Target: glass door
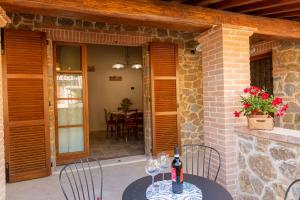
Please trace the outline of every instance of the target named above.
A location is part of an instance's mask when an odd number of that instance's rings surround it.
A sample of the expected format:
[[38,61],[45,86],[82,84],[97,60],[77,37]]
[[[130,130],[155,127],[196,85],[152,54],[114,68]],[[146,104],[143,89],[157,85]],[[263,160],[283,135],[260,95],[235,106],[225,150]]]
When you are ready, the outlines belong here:
[[55,107],[56,117],[56,141],[57,163],[58,165],[67,163],[71,161],[88,155],[89,147],[88,138],[87,99],[86,54],[86,46],[79,44],[55,43],[54,46],[54,54],[55,68],[54,72],[55,76],[55,95],[56,103]]

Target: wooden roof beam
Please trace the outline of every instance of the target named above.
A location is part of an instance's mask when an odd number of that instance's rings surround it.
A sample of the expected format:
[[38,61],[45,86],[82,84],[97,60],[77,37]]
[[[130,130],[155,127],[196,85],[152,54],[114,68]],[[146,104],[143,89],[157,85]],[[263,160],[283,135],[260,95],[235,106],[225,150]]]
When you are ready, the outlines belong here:
[[77,18],[92,18],[95,20],[108,20],[108,22],[114,21],[120,23],[153,26],[174,29],[199,31],[217,25],[228,24],[228,25],[249,27],[256,29],[255,33],[258,34],[283,38],[300,39],[300,23],[294,21],[278,19],[273,19],[253,16],[234,13],[195,6],[186,5],[174,2],[168,2],[160,1],[159,4],[152,1],[144,1],[104,0],[99,1],[85,0],[78,0],[74,1],[64,0],[57,0],[53,1],[43,0],[1,0],[0,5],[9,11],[24,12],[34,12],[38,14],[58,16],[67,16]]
[[244,13],[247,13],[264,9],[270,8],[287,5],[295,3],[299,3],[299,0],[272,0],[270,1],[266,1],[251,3],[250,5],[246,5],[238,7],[236,7],[233,9],[230,10],[233,11]]
[[213,4],[209,6],[210,8],[221,9],[228,9],[241,6],[246,5],[252,4],[254,3],[264,1],[262,0],[226,0],[228,1],[223,1],[216,3]]

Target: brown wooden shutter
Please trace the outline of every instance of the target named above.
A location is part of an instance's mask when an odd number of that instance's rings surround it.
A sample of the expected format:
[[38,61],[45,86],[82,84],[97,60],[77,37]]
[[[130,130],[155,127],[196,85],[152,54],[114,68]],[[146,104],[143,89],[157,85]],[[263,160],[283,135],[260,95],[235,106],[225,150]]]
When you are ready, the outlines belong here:
[[178,50],[177,45],[168,43],[150,43],[150,61],[151,69],[152,91],[152,113],[153,135],[153,154],[155,155],[160,152],[164,151],[170,153],[168,154],[173,154],[174,146],[179,144],[178,124],[177,113],[177,76]]
[[12,182],[42,177],[46,176],[50,174],[49,128],[48,121],[49,117],[48,113],[47,76],[46,53],[46,38],[44,33],[38,32],[14,30],[5,30],[4,34],[5,42],[5,50],[3,74],[4,80],[4,101],[5,135],[6,161],[8,163],[9,181]]

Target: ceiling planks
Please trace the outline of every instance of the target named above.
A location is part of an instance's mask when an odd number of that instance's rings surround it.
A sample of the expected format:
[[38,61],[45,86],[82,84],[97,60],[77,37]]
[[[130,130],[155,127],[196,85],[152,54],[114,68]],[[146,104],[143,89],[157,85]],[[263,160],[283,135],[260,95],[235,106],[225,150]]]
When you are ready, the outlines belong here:
[[298,14],[300,10],[300,0],[182,0],[182,3],[210,8],[239,13],[247,14],[257,16],[263,16],[275,18],[286,18],[286,19],[298,21],[300,14]]
[[242,0],[244,1],[238,0],[229,0],[227,1],[220,1],[216,3],[212,3],[210,6],[211,8],[224,9],[230,9],[236,7],[247,5],[251,3],[254,3],[264,1],[262,0]]

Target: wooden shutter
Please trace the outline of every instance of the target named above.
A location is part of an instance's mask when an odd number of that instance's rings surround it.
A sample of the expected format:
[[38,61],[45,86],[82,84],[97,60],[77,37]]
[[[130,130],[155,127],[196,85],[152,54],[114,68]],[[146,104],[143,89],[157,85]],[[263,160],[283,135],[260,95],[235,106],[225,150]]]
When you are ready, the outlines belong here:
[[177,76],[178,50],[177,45],[168,43],[150,43],[150,56],[152,91],[152,110],[153,144],[153,155],[163,151],[168,153],[173,154],[174,146],[179,144],[178,124],[177,109]]
[[12,182],[42,177],[46,176],[50,174],[49,138],[48,111],[46,51],[46,38],[44,33],[38,32],[14,30],[5,30],[4,34],[5,44],[4,42],[5,50],[3,74],[4,80],[4,100],[5,132],[5,137],[6,159],[8,166],[9,181]]

